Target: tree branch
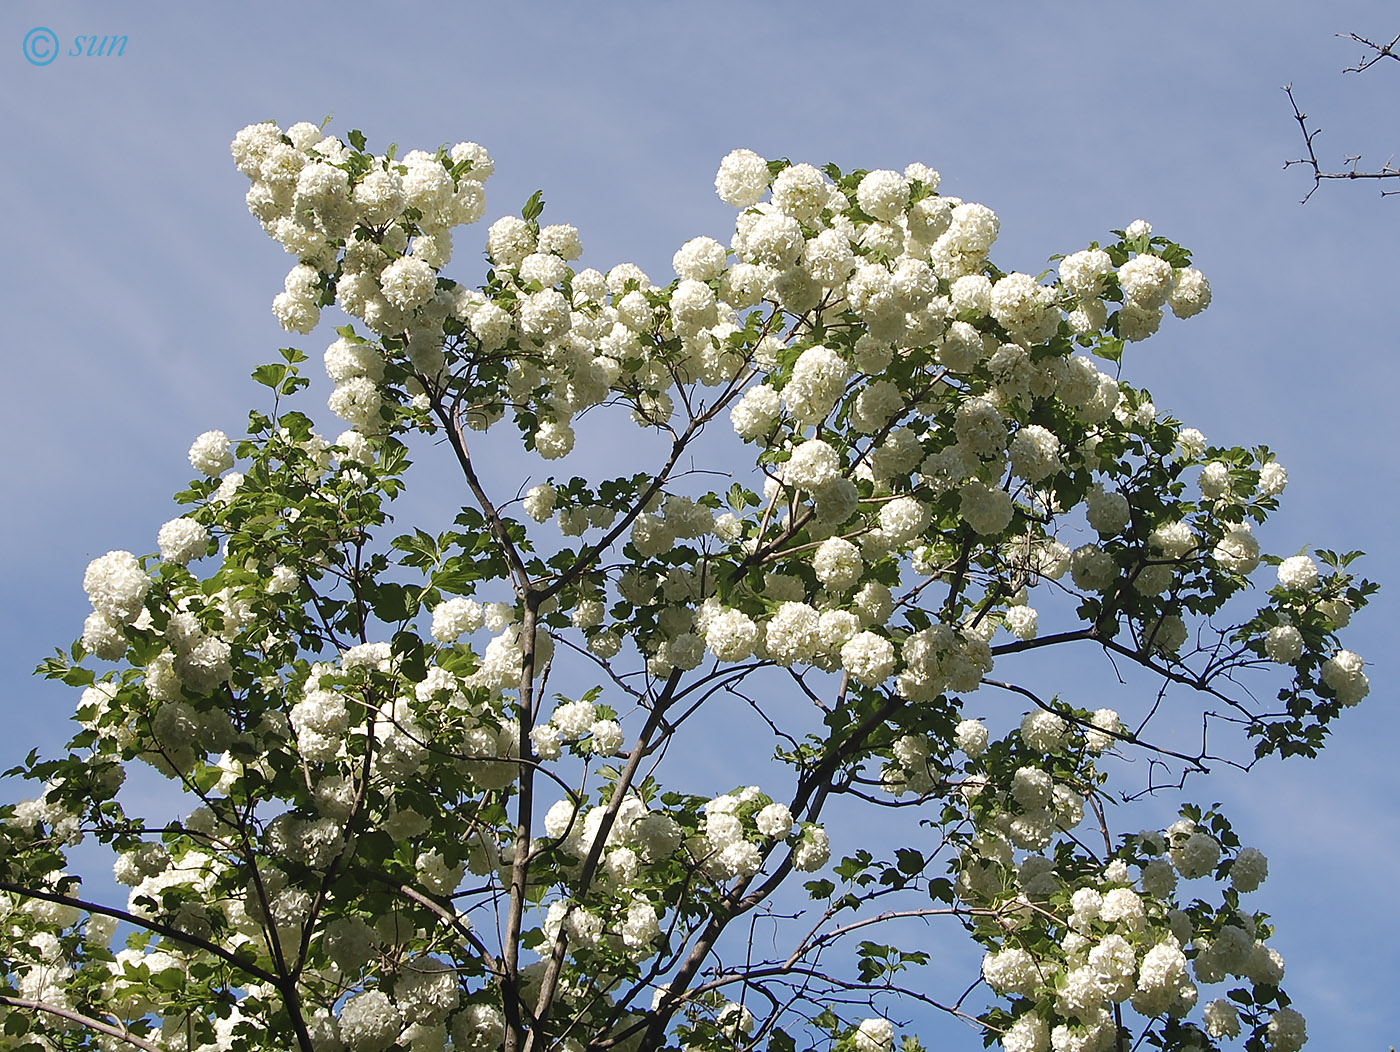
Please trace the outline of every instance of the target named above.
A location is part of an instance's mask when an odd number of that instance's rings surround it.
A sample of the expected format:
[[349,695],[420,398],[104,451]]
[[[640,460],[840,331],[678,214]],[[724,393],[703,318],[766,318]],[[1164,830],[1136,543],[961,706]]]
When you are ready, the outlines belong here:
[[45,1002],[0,995],[0,1004],[46,1013],[74,1022],[100,1033],[113,1037],[148,1052],[166,1052],[158,1046],[121,1029],[73,1010]]
[[[1306,156],[1285,161],[1284,169],[1300,164],[1312,172],[1314,183],[1300,203],[1307,203],[1324,180],[1384,180],[1400,178],[1400,167],[1396,167],[1392,159],[1387,161],[1379,170],[1361,171],[1358,167],[1362,155],[1358,154],[1346,157],[1343,162],[1350,164],[1350,168],[1342,171],[1324,171],[1315,153],[1314,140],[1322,132],[1320,128],[1309,128],[1307,114],[1301,111],[1292,92],[1292,84],[1283,88],[1289,99],[1295,119],[1302,133]],[[1400,192],[1381,190],[1381,196],[1390,196]],[[1395,57],[1387,49],[1387,57]]]
[[281,980],[278,976],[212,942],[157,921],[149,920],[120,909],[56,893],[30,888],[0,880],[0,891],[74,907],[93,913],[109,916],[212,954],[229,964],[241,969],[264,982],[279,985]]

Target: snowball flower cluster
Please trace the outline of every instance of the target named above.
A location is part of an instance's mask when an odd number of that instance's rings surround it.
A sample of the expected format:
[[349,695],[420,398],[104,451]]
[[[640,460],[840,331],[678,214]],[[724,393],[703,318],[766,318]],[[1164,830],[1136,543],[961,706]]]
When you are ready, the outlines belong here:
[[715,180],[716,190],[722,201],[735,207],[746,208],[757,203],[769,186],[769,175],[766,161],[759,155],[748,149],[736,149],[723,158]]
[[192,467],[209,477],[217,477],[232,467],[234,462],[229,438],[223,431],[212,430],[199,435],[189,449],[188,459]]
[[456,597],[445,601],[433,609],[431,633],[436,642],[447,644],[453,643],[463,635],[478,631],[484,624],[484,610],[476,601],[466,598]]
[[209,543],[209,533],[203,525],[188,517],[181,517],[165,523],[158,532],[157,542],[163,561],[183,566],[206,553]]
[[854,1041],[857,1052],[891,1052],[894,1034],[894,1028],[888,1020],[881,1018],[867,1018],[860,1023],[854,1035]]
[[1318,567],[1311,557],[1304,555],[1298,555],[1283,560],[1278,567],[1277,574],[1280,585],[1292,591],[1309,591],[1317,586],[1319,579]]
[[112,551],[90,562],[84,574],[83,587],[96,612],[114,623],[131,624],[140,612],[151,583],[135,557],[127,551]]
[[1324,683],[1334,691],[1339,701],[1344,705],[1354,705],[1363,699],[1369,692],[1369,680],[1363,670],[1364,662],[1360,656],[1348,650],[1341,650],[1322,664],[1321,675]]

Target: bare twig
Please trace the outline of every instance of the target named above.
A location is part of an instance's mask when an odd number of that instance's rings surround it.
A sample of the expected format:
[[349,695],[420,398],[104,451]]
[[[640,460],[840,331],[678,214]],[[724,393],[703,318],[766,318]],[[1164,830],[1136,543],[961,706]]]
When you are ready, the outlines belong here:
[[1400,54],[1395,51],[1396,46],[1400,43],[1400,33],[1395,36],[1388,44],[1381,45],[1354,33],[1336,34],[1338,38],[1351,40],[1361,44],[1371,50],[1372,54],[1366,55],[1357,65],[1345,67],[1343,73],[1354,72],[1358,73],[1363,72],[1384,58],[1388,58],[1400,61]]
[[[1400,178],[1400,167],[1396,166],[1393,156],[1378,169],[1360,170],[1361,154],[1348,155],[1344,158],[1342,171],[1325,171],[1316,154],[1313,140],[1321,133],[1321,128],[1308,126],[1308,115],[1299,108],[1290,84],[1283,88],[1288,97],[1303,138],[1306,155],[1284,162],[1284,168],[1300,165],[1311,171],[1315,182],[1300,203],[1306,203],[1324,180],[1384,180]],[[1370,50],[1356,65],[1345,67],[1342,73],[1363,72],[1386,57],[1400,61],[1400,53],[1395,50],[1400,43],[1400,34],[1385,44],[1379,44],[1359,35],[1350,33],[1337,35],[1361,44]],[[1382,190],[1381,197],[1396,195],[1400,190]]]

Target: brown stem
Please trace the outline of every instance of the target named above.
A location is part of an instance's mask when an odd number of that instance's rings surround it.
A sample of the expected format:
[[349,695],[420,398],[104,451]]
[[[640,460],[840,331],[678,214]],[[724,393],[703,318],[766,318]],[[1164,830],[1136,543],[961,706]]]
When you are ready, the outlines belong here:
[[93,913],[110,916],[212,954],[227,963],[242,970],[264,982],[276,984],[280,981],[278,976],[212,942],[160,922],[146,919],[120,909],[60,894],[0,881],[0,891],[74,907]]
[[165,1052],[160,1047],[124,1030],[73,1010],[41,1001],[0,995],[0,1004],[46,1013],[77,1023],[95,1031],[128,1043],[147,1052]]

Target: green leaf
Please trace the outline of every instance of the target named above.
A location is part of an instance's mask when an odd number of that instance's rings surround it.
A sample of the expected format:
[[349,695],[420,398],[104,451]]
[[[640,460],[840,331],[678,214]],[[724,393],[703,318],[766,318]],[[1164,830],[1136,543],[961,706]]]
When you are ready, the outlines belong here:
[[542,213],[544,209],[544,202],[542,196],[542,190],[537,190],[530,197],[522,209],[522,216],[527,222],[537,219]]
[[276,389],[286,376],[288,371],[288,366],[273,363],[258,366],[251,374],[253,379],[261,385],[269,388]]
[[896,851],[896,858],[898,870],[905,875],[911,876],[920,872],[925,864],[925,858],[918,850],[907,848],[901,848]]
[[362,132],[356,129],[354,129],[349,132],[347,137],[354,148],[359,151],[364,152],[366,144],[366,139]]
[[392,652],[400,658],[400,668],[406,678],[411,682],[422,682],[427,677],[426,661],[422,641],[415,633],[404,631],[396,634],[392,641]]
[[834,893],[835,884],[828,880],[820,879],[806,882],[804,887],[813,899],[828,899]]

